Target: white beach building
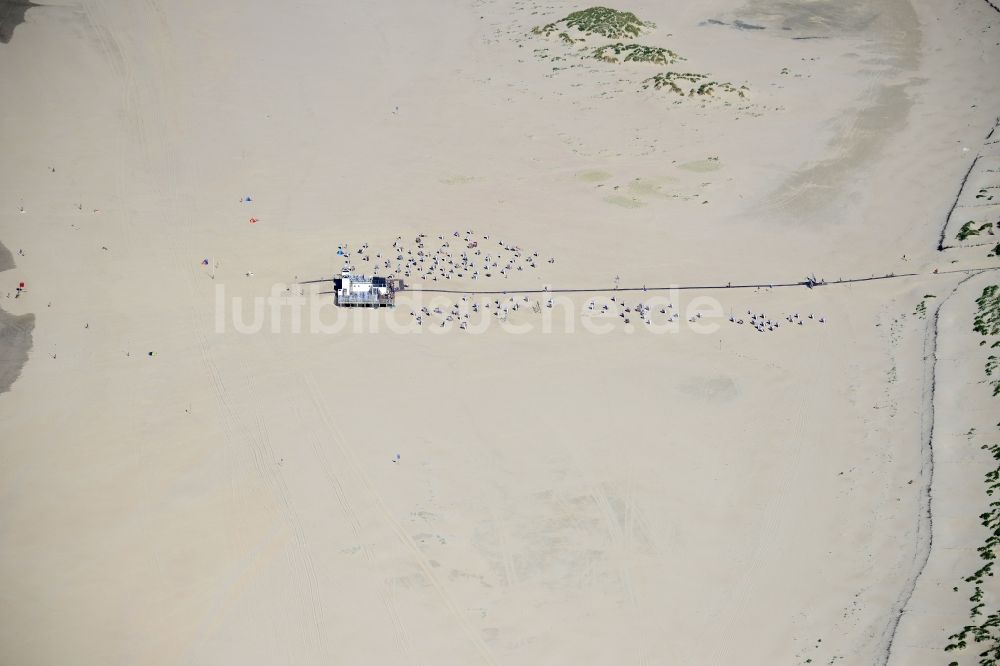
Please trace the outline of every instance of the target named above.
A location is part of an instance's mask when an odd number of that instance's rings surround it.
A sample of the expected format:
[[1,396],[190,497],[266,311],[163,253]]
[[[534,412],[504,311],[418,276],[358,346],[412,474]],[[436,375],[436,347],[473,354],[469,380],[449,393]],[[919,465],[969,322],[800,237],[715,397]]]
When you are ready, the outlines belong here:
[[340,278],[334,278],[334,285],[335,301],[338,306],[353,307],[378,307],[394,305],[394,283],[387,278],[375,276],[369,277],[362,274],[353,274],[351,266],[345,266],[342,270]]

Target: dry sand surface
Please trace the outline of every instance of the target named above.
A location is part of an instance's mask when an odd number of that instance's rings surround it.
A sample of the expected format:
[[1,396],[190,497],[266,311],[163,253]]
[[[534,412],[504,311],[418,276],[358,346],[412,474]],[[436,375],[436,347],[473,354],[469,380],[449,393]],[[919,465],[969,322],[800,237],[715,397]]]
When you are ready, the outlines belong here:
[[[989,350],[971,330],[978,295],[1000,280],[992,248],[1000,201],[1000,11],[985,0],[742,0],[614,5],[652,23],[635,39],[606,39],[565,26],[531,32],[588,5],[530,0],[406,3],[382,0],[290,3],[88,0],[33,6],[0,2],[0,266],[0,664],[921,664],[978,663],[972,648],[946,654],[947,637],[969,622],[971,585],[961,580],[979,567],[985,487],[1000,410],[983,373]],[[341,271],[343,244],[359,271],[410,275],[393,311],[338,310],[321,279]],[[893,274],[906,277],[827,286],[515,295],[518,290],[801,282],[809,274],[829,281]],[[672,64],[596,60],[585,50],[616,42],[661,46],[686,59]],[[678,95],[655,74],[705,74],[671,81],[685,90],[715,81],[711,94]],[[261,331],[246,334],[254,299],[267,298]],[[293,331],[293,300],[304,296],[302,331]],[[982,601],[996,611],[1000,590],[988,580]],[[420,289],[511,291],[475,297]]]

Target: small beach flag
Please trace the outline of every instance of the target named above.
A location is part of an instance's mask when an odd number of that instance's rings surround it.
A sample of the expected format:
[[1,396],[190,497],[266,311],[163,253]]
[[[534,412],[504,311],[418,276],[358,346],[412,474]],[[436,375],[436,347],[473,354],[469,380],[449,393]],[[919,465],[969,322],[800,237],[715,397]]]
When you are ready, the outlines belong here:
[[25,284],[22,280],[22,282],[19,282],[19,289],[23,289],[25,288]]

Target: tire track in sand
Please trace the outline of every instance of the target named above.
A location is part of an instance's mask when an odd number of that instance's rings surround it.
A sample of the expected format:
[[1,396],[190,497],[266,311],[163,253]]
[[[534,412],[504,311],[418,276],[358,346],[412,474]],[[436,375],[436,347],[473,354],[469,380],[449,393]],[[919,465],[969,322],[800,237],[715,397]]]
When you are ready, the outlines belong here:
[[938,325],[941,309],[959,290],[964,283],[985,271],[979,271],[963,278],[955,286],[937,305],[926,326],[923,352],[924,374],[922,397],[921,456],[920,476],[923,481],[921,488],[916,530],[916,539],[911,572],[904,582],[902,590],[890,609],[890,617],[881,635],[884,647],[876,662],[877,666],[887,666],[892,658],[892,651],[898,627],[916,588],[917,583],[928,563],[933,545],[933,501],[935,406]]
[[[158,33],[155,39],[143,41],[139,46],[144,49],[149,42],[155,42],[156,53],[152,55],[143,80],[157,79],[151,96],[145,95],[137,84],[136,65],[127,48],[116,36],[103,3],[98,0],[84,10],[88,22],[101,43],[113,71],[123,83],[123,104],[130,122],[134,144],[132,149],[151,181],[151,186],[161,205],[146,214],[163,229],[182,227],[166,234],[163,246],[168,249],[176,266],[185,266],[195,254],[187,241],[190,236],[190,213],[175,209],[182,198],[179,193],[179,165],[177,156],[165,136],[176,132],[177,114],[173,106],[166,108],[176,96],[160,90],[180,90],[170,51],[173,41],[164,18],[157,5],[147,1],[137,8],[152,15],[137,18],[147,25],[154,25]],[[322,650],[325,646],[321,629],[324,613],[318,594],[318,578],[299,515],[290,499],[287,486],[276,467],[268,430],[258,408],[255,415],[242,414],[236,405],[211,352],[201,321],[199,303],[208,304],[191,271],[183,271],[189,294],[185,331],[195,338],[223,417],[221,422],[230,451],[247,451],[254,471],[275,498],[288,525],[295,547],[290,549],[288,562],[302,609],[307,609],[311,640]],[[246,495],[239,489],[235,474],[237,458],[230,458],[230,488],[233,506],[239,506]],[[247,394],[253,399],[252,373],[248,373],[244,360],[243,371],[251,379]],[[165,122],[163,115],[171,111],[171,123]],[[271,614],[272,625],[281,619]],[[247,512],[236,510],[237,516],[245,516]]]
[[373,500],[391,530],[411,554],[426,578],[448,611],[452,614],[459,628],[476,649],[484,663],[494,666],[496,662],[489,648],[476,632],[465,613],[461,609],[438,578],[422,552],[404,528],[392,514],[355,457],[347,441],[329,414],[314,379],[308,371],[303,371],[302,376],[313,405],[331,439],[335,442],[349,469],[361,486]]

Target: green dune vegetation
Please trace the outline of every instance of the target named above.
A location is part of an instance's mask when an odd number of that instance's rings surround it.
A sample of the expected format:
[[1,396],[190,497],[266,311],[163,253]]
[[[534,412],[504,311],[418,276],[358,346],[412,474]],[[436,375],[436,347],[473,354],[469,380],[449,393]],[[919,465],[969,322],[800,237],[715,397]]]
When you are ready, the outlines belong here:
[[534,28],[533,33],[547,36],[559,29],[558,26],[563,25],[567,28],[574,28],[588,35],[600,35],[612,39],[633,38],[639,35],[643,29],[656,27],[653,23],[642,21],[634,14],[630,12],[620,11],[605,7],[598,6],[574,12],[564,18],[552,23]]
[[990,233],[994,225],[990,222],[984,223],[976,227],[974,221],[967,221],[960,229],[956,236],[958,241],[963,241],[972,236],[978,235],[984,232]]
[[709,77],[704,74],[688,72],[682,73],[670,71],[657,74],[643,81],[642,87],[645,89],[651,87],[658,90],[663,88],[682,96],[711,96],[718,92],[735,94],[742,98],[749,92],[749,88],[745,85],[737,88],[734,84],[728,82],[704,81]]
[[[599,6],[573,12],[562,19],[531,29],[532,34],[547,37],[555,33],[568,47],[587,40],[588,36],[598,35],[610,39],[635,39],[645,30],[656,28],[654,23],[640,19],[633,13]],[[642,81],[642,89],[666,90],[685,97],[711,97],[719,95],[734,95],[744,99],[750,91],[746,85],[738,87],[732,83],[709,80],[709,75],[700,73],[664,71]],[[687,59],[669,48],[618,41],[589,49],[585,48],[579,49],[577,55],[583,55],[612,64],[635,62],[666,67]],[[569,33],[574,29],[585,36],[575,37]]]
[[[662,47],[655,47],[636,44],[625,44],[619,43],[604,45],[593,50],[593,57],[611,63],[617,63],[621,61],[630,62],[646,62],[659,65],[669,65],[685,59],[673,51]],[[624,53],[624,58],[619,59]]]
[[1000,335],[1000,286],[992,285],[985,288],[982,294],[976,302],[979,307],[977,314],[974,320],[973,330],[983,336],[995,336]]
[[[989,531],[983,545],[976,549],[983,564],[977,571],[962,580],[973,585],[973,593],[969,598],[971,623],[949,637],[950,643],[945,647],[946,651],[963,649],[969,646],[970,640],[977,645],[980,666],[997,666],[1000,662],[1000,610],[988,609],[988,613],[983,619],[983,611],[985,606],[983,586],[985,579],[994,576],[993,568],[997,557],[997,548],[1000,544],[1000,499],[989,502],[989,510],[979,515],[981,525]],[[989,345],[992,350],[1000,346],[1000,285],[988,285],[976,301],[978,308],[973,324],[973,330],[984,337],[980,345]],[[989,445],[984,444],[981,448],[990,452],[998,466],[985,475],[986,495],[992,498],[1000,489],[1000,443]],[[985,372],[995,396],[1000,395],[1000,379],[991,379],[998,368],[1000,359],[992,353],[987,360]],[[952,661],[949,666],[957,666],[958,662]]]

